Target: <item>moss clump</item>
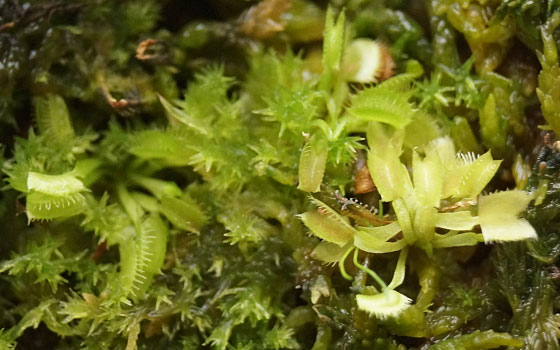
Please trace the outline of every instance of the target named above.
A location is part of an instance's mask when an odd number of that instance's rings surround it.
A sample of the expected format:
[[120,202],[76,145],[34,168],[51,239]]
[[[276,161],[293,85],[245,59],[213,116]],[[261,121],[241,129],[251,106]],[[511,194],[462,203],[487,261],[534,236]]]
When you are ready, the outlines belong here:
[[88,2],[16,1],[0,5],[0,134],[3,187],[0,196],[0,349],[395,349],[558,349],[558,194],[559,148],[548,128],[557,133],[557,47],[558,5],[553,2],[491,1],[341,1],[279,0],[246,1],[214,0],[195,2],[145,0]]

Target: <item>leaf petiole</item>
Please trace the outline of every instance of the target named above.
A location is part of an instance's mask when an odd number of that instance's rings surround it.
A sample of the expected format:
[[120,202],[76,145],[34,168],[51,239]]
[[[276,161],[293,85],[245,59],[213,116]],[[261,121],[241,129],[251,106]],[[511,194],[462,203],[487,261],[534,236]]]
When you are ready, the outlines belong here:
[[351,251],[355,249],[352,245],[344,254],[340,259],[339,262],[339,269],[342,276],[346,279],[350,281],[353,280],[353,277],[346,272],[344,265],[346,259],[351,252]]
[[363,265],[358,262],[358,249],[355,249],[354,252],[353,260],[354,264],[356,267],[370,275],[380,286],[382,291],[386,289],[388,287],[387,286],[383,280],[372,270]]

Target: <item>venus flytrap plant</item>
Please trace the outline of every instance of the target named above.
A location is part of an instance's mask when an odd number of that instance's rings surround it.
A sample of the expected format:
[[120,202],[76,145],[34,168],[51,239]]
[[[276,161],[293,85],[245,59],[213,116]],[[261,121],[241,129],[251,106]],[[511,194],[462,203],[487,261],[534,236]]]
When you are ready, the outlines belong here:
[[[310,199],[319,209],[299,215],[303,222],[313,234],[323,240],[314,250],[314,256],[328,263],[338,263],[342,274],[347,279],[351,278],[344,268],[344,262],[349,254],[354,251],[354,264],[374,278],[381,287],[381,293],[373,295],[356,295],[358,307],[381,318],[397,316],[411,301],[394,290],[402,282],[409,246],[416,246],[431,255],[434,249],[476,245],[480,242],[507,241],[521,240],[536,237],[535,231],[528,222],[517,217],[527,206],[532,197],[525,192],[516,190],[484,195],[479,195],[497,170],[500,162],[492,159],[490,152],[480,156],[457,154],[450,138],[439,138],[424,147],[425,157],[413,149],[412,156],[411,173],[401,159],[403,134],[399,131],[393,131],[371,121],[368,137],[370,147],[368,162],[371,175],[384,202],[391,202],[395,221],[385,224],[376,223],[370,227],[357,226],[321,201]],[[357,262],[358,250],[374,254],[400,252],[393,282],[388,286],[372,271]],[[459,205],[449,211],[445,205],[467,202],[466,207]],[[478,198],[478,216],[471,214]],[[482,233],[473,231],[476,226],[480,226]]]
[[[319,200],[312,198],[312,202],[320,209],[301,214],[300,217],[306,226],[317,236],[324,240],[315,249],[313,253],[315,257],[319,258],[328,263],[338,263],[341,275],[347,279],[353,279],[344,269],[345,260],[353,252],[353,262],[356,267],[370,275],[381,286],[382,294],[366,295],[358,294],[356,298],[359,307],[383,318],[397,314],[405,308],[411,302],[408,298],[393,290],[401,284],[403,279],[407,252],[406,245],[402,245],[397,249],[389,251],[402,250],[392,282],[388,287],[376,273],[358,262],[358,250],[364,247],[359,242],[363,235],[360,229],[352,227],[348,220]],[[397,223],[388,224],[383,233],[387,241],[399,232]],[[373,245],[371,240],[365,240],[366,252]],[[376,228],[372,228],[365,235],[371,234]],[[384,244],[383,240],[379,239],[378,243]],[[377,252],[388,252],[386,251],[373,250]]]
[[3,170],[10,177],[9,182],[15,189],[26,194],[26,210],[29,222],[36,220],[49,220],[74,216],[83,212],[85,205],[84,193],[89,191],[82,181],[87,178],[98,165],[91,161],[88,167],[84,162],[76,162],[75,155],[84,151],[83,147],[73,148],[79,141],[74,132],[66,105],[63,99],[59,95],[50,94],[43,97],[34,98],[35,114],[40,135],[36,136],[31,129],[28,141],[22,141],[16,150],[14,159],[4,163]]
[[[435,349],[518,347],[521,341],[489,331],[468,333],[478,328],[507,330],[527,340],[525,347],[555,347],[558,326],[553,305],[559,289],[549,278],[558,250],[557,213],[558,155],[538,167],[528,186],[539,193],[532,197],[522,191],[480,195],[501,164],[482,148],[507,145],[526,162],[535,146],[535,125],[524,123],[525,109],[538,110],[535,88],[539,65],[523,55],[509,55],[501,34],[522,54],[543,47],[538,95],[545,118],[554,129],[557,68],[554,32],[558,21],[553,2],[438,0],[426,2],[428,32],[403,10],[403,1],[344,1],[347,11],[338,11],[340,0],[327,13],[322,55],[318,46],[326,2],[308,0],[275,0],[182,2],[186,8],[218,10],[221,17],[254,1],[253,16],[184,23],[156,0],[103,1],[50,6],[51,0],[19,0],[25,11],[9,6],[0,11],[9,23],[0,29],[0,60],[6,68],[0,95],[0,121],[13,123],[0,130],[8,161],[1,160],[9,180],[0,195],[0,220],[3,224],[1,252],[9,261],[0,263],[0,347],[24,347],[48,333],[48,348],[114,348],[132,350],[150,348],[211,349],[358,348],[396,350],[412,343]],[[500,73],[472,73],[473,58],[461,65],[457,53],[459,35],[495,13],[480,37],[466,40],[481,67],[500,67]],[[532,249],[520,244],[497,245],[483,262],[470,248],[446,252],[445,248],[536,236],[530,225],[519,216],[531,200],[526,219],[542,232]],[[273,26],[277,34],[262,42],[242,21]],[[352,285],[337,277],[311,257],[336,266]],[[50,220],[27,225],[18,214],[24,204],[34,220]],[[36,243],[54,237],[66,239],[54,252],[48,244]],[[12,144],[13,129],[21,136],[29,125],[37,126],[28,135]],[[343,196],[352,189],[368,206]],[[33,99],[35,113],[29,121],[25,102]],[[306,193],[312,193],[314,210],[306,211]],[[302,51],[297,55],[278,47],[280,42]],[[470,269],[480,263],[482,267],[473,279]],[[399,76],[392,76],[392,52]],[[306,225],[318,238],[306,237]],[[448,134],[462,154],[457,155]],[[100,132],[79,134],[90,128]],[[504,177],[499,184],[513,185]]]
[[344,78],[344,73],[342,68],[345,49],[345,12],[341,12],[336,19],[333,9],[328,8],[324,35],[322,60],[323,70],[317,88],[323,98],[318,101],[326,103],[327,115],[326,119],[314,118],[310,125],[311,130],[305,130],[306,133],[312,133],[311,137],[307,139],[300,156],[298,170],[299,189],[308,192],[318,192],[328,163],[332,163],[336,166],[345,164],[354,159],[355,150],[360,147],[358,142],[361,138],[348,136],[344,133],[348,122],[348,118],[340,118],[344,103],[348,94],[348,87]]

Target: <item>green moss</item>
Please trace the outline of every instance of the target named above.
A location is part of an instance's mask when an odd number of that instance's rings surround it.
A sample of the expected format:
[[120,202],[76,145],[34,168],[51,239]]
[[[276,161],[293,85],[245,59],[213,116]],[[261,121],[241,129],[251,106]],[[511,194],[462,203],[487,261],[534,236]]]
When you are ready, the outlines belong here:
[[[558,4],[553,1],[396,0],[366,1],[255,0],[63,2],[20,0],[0,5],[0,135],[3,184],[0,199],[0,349],[343,349],[558,349],[559,159],[553,133],[543,138],[542,128],[558,132]],[[380,62],[364,61],[360,47],[377,50]],[[366,72],[360,84],[348,82],[348,72]],[[509,240],[519,242],[483,244]]]

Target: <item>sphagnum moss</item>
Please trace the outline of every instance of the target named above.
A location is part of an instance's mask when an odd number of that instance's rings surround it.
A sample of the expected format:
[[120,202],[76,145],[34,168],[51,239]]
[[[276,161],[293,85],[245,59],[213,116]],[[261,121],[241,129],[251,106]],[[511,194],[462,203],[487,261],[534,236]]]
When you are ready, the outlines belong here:
[[559,148],[550,130],[557,132],[557,31],[560,8],[554,1],[334,1],[288,0],[183,2],[146,0],[56,3],[49,0],[0,2],[0,137],[5,187],[0,194],[0,291],[0,349],[389,349],[558,349],[558,225]]

